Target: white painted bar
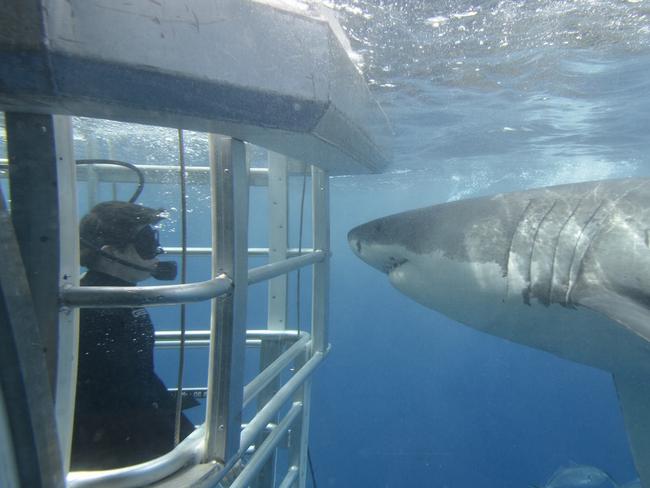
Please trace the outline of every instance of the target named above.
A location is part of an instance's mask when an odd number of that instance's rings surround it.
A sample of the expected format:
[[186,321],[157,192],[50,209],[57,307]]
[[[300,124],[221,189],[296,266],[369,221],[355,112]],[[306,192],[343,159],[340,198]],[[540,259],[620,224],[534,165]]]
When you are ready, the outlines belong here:
[[134,488],[148,485],[164,478],[174,473],[186,465],[195,463],[201,458],[204,445],[203,441],[205,433],[204,427],[202,426],[193,432],[169,453],[147,462],[132,466],[110,470],[100,471],[74,471],[69,473],[67,477],[67,488]]
[[302,368],[295,373],[293,377],[278,390],[278,392],[266,406],[259,411],[242,432],[240,448],[245,450],[254,443],[255,438],[261,431],[277,413],[281,407],[289,401],[294,393],[313,372],[323,359],[324,354],[317,351],[305,364]]
[[231,293],[212,301],[210,355],[208,371],[208,396],[206,412],[206,444],[205,461],[217,460],[225,462],[234,457],[239,450],[243,395],[244,360],[246,333],[245,327],[248,276],[247,265],[249,189],[246,172],[246,152],[243,142],[227,137],[210,134],[209,139],[212,186],[213,256],[212,263],[213,277],[223,273],[232,278],[233,288]]
[[[211,255],[211,247],[188,247],[187,252],[188,255]],[[269,248],[249,248],[248,253],[249,257],[261,257],[269,255]],[[293,257],[313,252],[314,250],[310,248],[303,248],[299,253],[297,248],[289,248],[287,251],[287,257]],[[165,254],[174,255],[181,253],[181,247],[164,247]]]
[[[329,260],[325,260],[314,265],[312,281],[312,331],[313,345],[316,351],[323,352],[328,346],[329,292]],[[312,166],[313,242],[314,248],[322,250],[329,256],[330,242],[329,186],[329,175],[318,167]]]
[[298,468],[292,465],[288,470],[286,476],[282,481],[278,488],[293,488],[294,484],[298,478]]
[[178,285],[162,285],[137,287],[99,286],[65,286],[59,290],[63,306],[86,308],[100,306],[106,308],[148,306],[198,302],[203,301],[228,294],[232,288],[232,280],[223,273],[214,278],[206,281]]
[[[59,207],[59,287],[79,286],[79,250],[76,185],[72,126],[70,116],[53,116],[55,142],[57,157],[57,176]],[[77,366],[79,331],[79,311],[75,308],[64,307],[59,309],[58,330],[57,372],[55,394],[55,412],[63,465],[65,471],[69,467],[73,428],[73,422],[76,391]]]
[[263,467],[268,458],[273,454],[277,446],[301,412],[302,408],[302,404],[298,403],[294,403],[282,420],[271,432],[256,450],[254,455],[246,466],[230,486],[230,488],[245,488],[252,482],[257,474]]
[[309,342],[310,336],[306,333],[301,333],[301,339],[294,344],[261,372],[244,388],[244,398],[243,403],[244,407],[252,400],[271,382],[279,376],[282,372],[296,357],[305,352],[305,349]]
[[305,266],[327,260],[327,253],[321,249],[314,252],[274,263],[261,266],[250,270],[248,281],[249,284],[255,284],[292,271]]

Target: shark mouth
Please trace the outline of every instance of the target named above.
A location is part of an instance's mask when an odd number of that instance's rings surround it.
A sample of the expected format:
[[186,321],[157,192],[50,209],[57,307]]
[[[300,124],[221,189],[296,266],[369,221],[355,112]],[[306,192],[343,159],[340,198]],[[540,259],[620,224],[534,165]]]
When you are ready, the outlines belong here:
[[387,263],[383,268],[383,272],[387,273],[385,274],[390,274],[394,271],[400,266],[408,262],[408,260],[403,258],[400,259],[390,256]]

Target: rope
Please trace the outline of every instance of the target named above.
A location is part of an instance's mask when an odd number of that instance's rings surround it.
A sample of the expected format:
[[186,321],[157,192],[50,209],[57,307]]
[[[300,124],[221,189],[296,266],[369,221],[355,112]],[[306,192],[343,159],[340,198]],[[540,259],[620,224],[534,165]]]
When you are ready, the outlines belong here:
[[317,485],[314,472],[312,460],[309,448],[308,447],[307,453],[309,469],[311,477],[312,483],[313,488],[317,488]]
[[[307,165],[304,165],[301,198],[300,208],[299,229],[298,256],[300,256],[302,252],[303,229],[304,217],[304,206],[306,189],[307,169]],[[300,308],[301,270],[299,267],[297,271],[296,302],[296,327],[298,334],[300,331]]]
[[[181,257],[181,284],[185,284],[187,279],[187,220],[186,169],[184,151],[184,142],[182,129],[178,129],[179,159],[181,204],[181,246],[182,250]],[[180,335],[179,358],[175,418],[174,441],[175,447],[180,441],[181,420],[182,404],[183,378],[185,355],[186,313],[186,308],[185,304],[181,304],[180,309]]]

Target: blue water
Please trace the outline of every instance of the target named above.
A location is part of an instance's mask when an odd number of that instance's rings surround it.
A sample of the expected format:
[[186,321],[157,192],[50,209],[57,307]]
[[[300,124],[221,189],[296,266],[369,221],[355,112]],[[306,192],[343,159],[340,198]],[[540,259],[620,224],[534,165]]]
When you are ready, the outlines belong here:
[[356,259],[346,247],[345,234],[353,226],[379,216],[454,199],[545,185],[650,173],[650,11],[647,2],[601,1],[361,1],[336,3],[354,48],[364,56],[365,74],[394,127],[394,161],[389,175],[334,179],[332,191],[333,231],[331,340],[334,346],[327,364],[316,377],[313,408],[312,447],[320,486],[399,487],[522,487],[544,483],[558,467],[574,462],[599,466],[622,484],[635,476],[616,396],[609,374],[473,331],[414,303],[391,288],[385,277]]
[[[331,179],[332,251],[330,333],[331,353],[314,378],[310,445],[318,487],[512,488],[544,483],[559,466],[573,462],[598,466],[622,483],[636,477],[613,385],[609,374],[473,331],[415,303],[391,288],[384,276],[355,258],[347,246],[346,233],[353,226],[386,214],[460,198],[559,183],[650,174],[650,4],[646,1],[600,0],[469,1],[461,0],[337,0],[325,3],[336,9],[355,49],[363,58],[363,75],[394,126],[393,163],[386,174]],[[145,163],[176,163],[177,149],[176,131],[77,119],[75,137],[77,157],[87,157],[91,139],[96,139],[96,156]],[[147,187],[140,202],[170,209],[170,221],[163,230],[163,243],[178,245],[178,194],[173,184]],[[208,245],[209,190],[190,187],[190,245]],[[265,191],[251,190],[251,246],[264,246],[267,233]],[[248,323],[251,329],[265,325],[266,287],[258,284],[250,289]],[[189,164],[205,165],[208,157],[205,135],[187,133],[186,146]],[[204,385],[206,352],[189,352],[186,385]],[[176,358],[172,352],[159,352],[156,367],[169,385],[174,385]],[[292,245],[297,246],[297,213],[302,179],[291,179]],[[206,328],[209,307],[205,304],[188,306],[189,328]],[[178,327],[177,308],[151,310],[160,329]],[[191,259],[189,280],[207,279],[209,267],[205,258]],[[308,325],[309,297],[307,286],[301,296],[301,327]],[[80,189],[80,212],[87,210],[83,184]],[[130,188],[117,188],[117,197],[128,199]],[[112,188],[104,185],[100,198],[112,198]],[[200,422],[201,410],[196,409],[193,420]],[[309,272],[303,273],[303,283],[309,283]],[[311,228],[307,211],[306,236]]]

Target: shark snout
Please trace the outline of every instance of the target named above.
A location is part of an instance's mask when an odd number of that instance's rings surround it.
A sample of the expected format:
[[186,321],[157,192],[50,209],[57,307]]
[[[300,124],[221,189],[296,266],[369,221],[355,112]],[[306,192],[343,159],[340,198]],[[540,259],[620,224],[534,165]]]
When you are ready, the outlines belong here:
[[363,245],[361,237],[357,231],[357,228],[351,230],[348,234],[348,242],[350,246],[353,251],[358,257],[362,258]]
[[378,226],[376,222],[362,225],[352,229],[348,234],[348,242],[353,252],[363,261],[382,272],[388,274],[408,260],[397,251],[394,246],[387,245],[377,238],[377,230]]

